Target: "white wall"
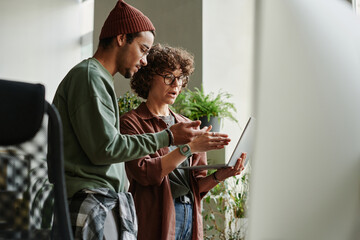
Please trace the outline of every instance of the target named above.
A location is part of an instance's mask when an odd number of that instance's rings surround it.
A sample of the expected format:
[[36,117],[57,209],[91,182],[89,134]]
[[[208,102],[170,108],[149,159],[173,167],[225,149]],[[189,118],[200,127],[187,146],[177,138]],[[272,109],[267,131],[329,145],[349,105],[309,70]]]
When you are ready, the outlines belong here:
[[235,105],[237,109],[236,115],[239,120],[239,125],[231,121],[226,120],[221,131],[229,134],[233,140],[228,148],[226,148],[226,157],[231,153],[244,126],[249,116],[253,114],[253,82],[252,78],[253,64],[253,40],[254,18],[254,1],[248,0],[205,0],[203,3],[203,84],[205,93],[213,92],[216,93],[221,89],[232,94],[233,98],[231,100]]
[[254,156],[252,167],[249,221],[249,240],[269,239],[288,239],[295,240],[312,239],[321,240],[360,239],[360,124],[360,44],[360,22],[347,2],[342,0],[274,0],[270,1],[257,1],[256,23],[256,73],[254,78],[257,87],[255,97],[257,119]]
[[51,101],[59,83],[69,70],[77,63],[81,60],[81,50],[80,39],[82,28],[81,2],[74,0],[34,0],[28,1],[6,0],[0,0],[0,78],[2,79],[23,81],[44,84],[46,88],[46,97],[48,101]]

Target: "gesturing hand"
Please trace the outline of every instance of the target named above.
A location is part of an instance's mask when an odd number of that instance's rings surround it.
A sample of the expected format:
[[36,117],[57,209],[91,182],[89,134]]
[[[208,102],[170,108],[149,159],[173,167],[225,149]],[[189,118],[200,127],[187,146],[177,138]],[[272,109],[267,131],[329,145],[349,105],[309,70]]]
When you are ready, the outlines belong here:
[[196,137],[202,135],[206,132],[207,128],[199,129],[199,127],[201,123],[201,121],[197,120],[198,121],[187,122],[183,122],[175,124],[170,127],[170,131],[172,132],[174,139],[173,145],[178,145],[185,144],[190,142]]
[[210,126],[206,131],[205,133],[197,137],[192,141],[189,144],[190,148],[193,153],[198,152],[205,152],[211,150],[217,149],[221,149],[231,141],[228,137],[228,135],[226,134],[211,132],[210,131],[212,127]]

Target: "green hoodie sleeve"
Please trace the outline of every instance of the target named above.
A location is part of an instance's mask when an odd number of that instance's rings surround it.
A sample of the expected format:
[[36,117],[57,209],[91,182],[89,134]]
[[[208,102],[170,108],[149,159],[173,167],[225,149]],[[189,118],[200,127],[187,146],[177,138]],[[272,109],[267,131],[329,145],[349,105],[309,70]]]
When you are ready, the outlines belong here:
[[168,145],[169,141],[168,134],[164,131],[152,134],[132,135],[122,135],[116,127],[118,124],[118,117],[115,115],[119,113],[113,109],[112,109],[98,97],[94,96],[87,102],[77,109],[77,110],[71,119],[74,130],[81,145],[91,162],[96,165],[101,165],[129,161],[155,152],[159,149]]

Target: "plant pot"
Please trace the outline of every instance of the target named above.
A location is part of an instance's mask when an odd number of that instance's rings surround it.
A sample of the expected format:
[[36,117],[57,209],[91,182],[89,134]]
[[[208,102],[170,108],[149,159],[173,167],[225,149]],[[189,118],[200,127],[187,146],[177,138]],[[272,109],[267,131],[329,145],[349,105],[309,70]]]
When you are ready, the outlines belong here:
[[202,116],[204,117],[200,117],[199,119],[201,122],[200,128],[204,128],[203,127],[212,125],[211,133],[212,132],[219,132],[220,130],[220,119],[217,117],[210,117],[210,121],[209,122],[207,116]]

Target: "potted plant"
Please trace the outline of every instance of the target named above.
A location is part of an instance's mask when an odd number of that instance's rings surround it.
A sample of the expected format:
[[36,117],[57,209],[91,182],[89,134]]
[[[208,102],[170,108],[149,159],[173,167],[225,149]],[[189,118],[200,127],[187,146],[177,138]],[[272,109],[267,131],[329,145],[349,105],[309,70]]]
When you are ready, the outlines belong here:
[[172,107],[174,111],[187,117],[192,120],[202,120],[202,125],[201,127],[210,125],[214,126],[212,131],[218,132],[220,129],[220,121],[224,118],[228,118],[233,121],[238,122],[234,115],[233,115],[236,111],[234,104],[228,101],[232,95],[228,93],[221,90],[216,94],[212,92],[208,94],[204,94],[203,87],[201,90],[195,87],[194,91],[187,89],[185,89],[180,93]]
[[220,183],[208,192],[208,194],[204,197],[203,202],[204,233],[204,239],[244,239],[246,235],[247,227],[248,193],[249,195],[249,180],[250,172],[246,171],[239,177],[232,177]]
[[128,91],[123,95],[121,96],[117,99],[119,108],[119,114],[120,116],[129,111],[138,107],[142,102],[141,98],[140,98],[134,94]]

